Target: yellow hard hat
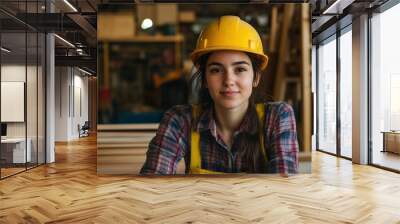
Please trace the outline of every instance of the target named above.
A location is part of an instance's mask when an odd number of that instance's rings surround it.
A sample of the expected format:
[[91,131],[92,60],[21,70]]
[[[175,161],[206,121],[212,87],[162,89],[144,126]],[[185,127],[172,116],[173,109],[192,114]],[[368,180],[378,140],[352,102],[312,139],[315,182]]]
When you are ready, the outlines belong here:
[[197,41],[196,49],[191,53],[190,57],[195,65],[200,56],[213,51],[220,50],[235,50],[252,53],[258,57],[262,63],[261,64],[261,70],[265,69],[268,63],[268,56],[264,54],[261,38],[256,30],[249,24],[236,16],[221,16],[218,20],[211,23],[203,29]]

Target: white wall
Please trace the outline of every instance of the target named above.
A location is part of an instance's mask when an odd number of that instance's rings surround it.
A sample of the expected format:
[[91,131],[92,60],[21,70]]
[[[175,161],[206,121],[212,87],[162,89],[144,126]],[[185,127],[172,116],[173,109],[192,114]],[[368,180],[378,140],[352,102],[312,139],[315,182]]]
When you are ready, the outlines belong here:
[[[26,74],[26,69],[25,64],[21,65],[17,64],[9,64],[7,65],[2,65],[1,68],[1,81],[8,81],[13,82],[11,81],[26,82],[25,78]],[[7,122],[7,136],[10,137],[25,137],[25,122]],[[37,69],[32,66],[28,66],[27,68],[28,74],[31,74],[33,69]],[[36,96],[36,91],[34,92],[28,92],[27,95],[28,97],[32,96]],[[7,108],[1,108],[1,110],[7,110]],[[31,120],[29,116],[29,121]]]
[[[83,125],[85,121],[88,121],[88,104],[89,106],[88,99],[88,77],[86,76],[81,76],[84,74],[79,71],[74,69],[75,76],[74,74],[74,81],[73,86],[74,84],[74,97],[73,95],[74,101],[73,115],[72,126],[72,135],[78,137],[78,130],[77,128],[78,124]],[[75,73],[78,71],[78,75]]]
[[69,105],[68,101],[69,99],[68,92],[68,88],[70,83],[70,79],[67,67],[56,67],[55,70],[55,141],[68,141],[68,119],[69,115],[68,111]]
[[25,68],[25,64],[23,65],[13,64],[15,65],[2,65],[1,68],[1,80],[4,81],[21,81],[25,82],[25,75],[26,73]]
[[56,78],[55,109],[55,120],[56,126],[55,141],[67,141],[79,138],[78,128],[78,124],[83,125],[88,119],[88,78],[81,72],[75,68],[69,67],[56,67]]

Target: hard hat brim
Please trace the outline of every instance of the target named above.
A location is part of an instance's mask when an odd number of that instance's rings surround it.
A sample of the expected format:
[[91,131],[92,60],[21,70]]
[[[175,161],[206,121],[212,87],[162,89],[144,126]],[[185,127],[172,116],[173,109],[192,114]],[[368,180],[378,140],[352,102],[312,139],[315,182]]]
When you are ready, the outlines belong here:
[[216,51],[228,50],[239,51],[250,53],[254,55],[260,59],[261,61],[260,69],[263,70],[267,67],[269,59],[267,55],[263,54],[258,52],[250,51],[247,49],[243,49],[236,47],[224,47],[220,46],[218,47],[210,47],[206,49],[195,50],[195,51],[190,54],[190,57],[194,65],[198,68],[198,64],[197,62],[200,57],[208,53],[210,53]]

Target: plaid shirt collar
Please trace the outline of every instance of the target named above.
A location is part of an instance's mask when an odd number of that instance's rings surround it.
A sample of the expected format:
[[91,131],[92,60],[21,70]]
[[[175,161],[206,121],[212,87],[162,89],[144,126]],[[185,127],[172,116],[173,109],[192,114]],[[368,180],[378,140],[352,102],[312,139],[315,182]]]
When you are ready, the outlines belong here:
[[[209,130],[213,136],[217,139],[217,132],[216,121],[215,119],[216,117],[213,105],[210,107],[206,107],[202,113],[201,113],[197,127],[197,131],[201,132]],[[251,128],[250,121],[250,113],[248,109],[243,120],[238,129],[234,132],[234,136],[235,136],[240,133],[245,132],[249,132],[251,133],[255,131],[254,128]]]

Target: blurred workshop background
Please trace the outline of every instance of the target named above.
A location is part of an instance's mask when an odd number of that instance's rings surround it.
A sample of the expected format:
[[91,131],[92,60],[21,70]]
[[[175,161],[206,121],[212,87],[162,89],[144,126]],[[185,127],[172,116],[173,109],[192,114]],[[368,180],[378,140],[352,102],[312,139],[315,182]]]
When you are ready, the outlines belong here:
[[[256,93],[256,97],[265,101],[285,101],[293,106],[296,118],[300,148],[303,154],[302,160],[310,161],[312,125],[311,63],[310,5],[306,4],[194,4],[103,4],[98,6],[98,86],[99,90],[98,113],[99,134],[98,136],[100,165],[112,161],[111,155],[101,156],[108,151],[107,139],[114,142],[124,133],[131,137],[120,139],[122,145],[134,138],[127,133],[133,133],[137,139],[139,131],[148,131],[152,136],[166,110],[175,105],[195,102],[195,95],[190,93],[189,81],[195,69],[189,57],[196,45],[197,38],[205,25],[223,15],[237,15],[252,25],[259,33],[262,39],[264,50],[270,59],[269,66],[263,73],[261,83]],[[118,155],[113,154],[116,161]],[[309,166],[305,170],[310,171]]]

